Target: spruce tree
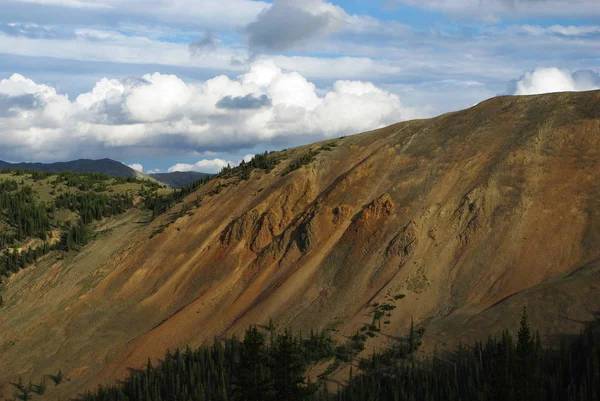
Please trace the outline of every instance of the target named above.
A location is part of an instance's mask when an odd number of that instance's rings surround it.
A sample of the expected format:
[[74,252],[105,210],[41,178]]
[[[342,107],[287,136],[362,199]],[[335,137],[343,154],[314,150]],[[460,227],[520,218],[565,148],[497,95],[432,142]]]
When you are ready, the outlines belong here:
[[259,401],[263,400],[270,390],[270,386],[265,367],[267,360],[265,341],[265,337],[254,325],[246,331],[245,337],[241,348],[240,359],[235,370],[234,389],[234,399],[241,401]]
[[278,335],[273,352],[272,371],[272,381],[274,396],[274,400],[281,401],[294,401],[301,400],[306,396],[308,391],[305,381],[304,374],[306,367],[298,343],[290,331],[286,330],[283,334]]

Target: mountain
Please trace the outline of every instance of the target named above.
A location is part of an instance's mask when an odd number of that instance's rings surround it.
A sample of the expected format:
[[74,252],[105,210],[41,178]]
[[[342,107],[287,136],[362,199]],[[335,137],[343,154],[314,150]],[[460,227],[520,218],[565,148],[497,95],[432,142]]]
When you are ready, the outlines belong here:
[[[47,399],[67,398],[102,383],[110,383],[164,355],[165,350],[210,342],[216,336],[239,334],[251,324],[274,325],[298,330],[327,329],[341,342],[372,323],[375,309],[386,305],[381,331],[366,341],[362,356],[391,344],[413,324],[425,328],[424,350],[453,351],[458,343],[482,339],[505,328],[515,330],[523,305],[528,307],[531,324],[550,342],[562,335],[575,334],[600,311],[600,91],[495,98],[468,109],[425,120],[408,121],[377,130],[268,154],[245,169],[239,168],[210,180],[166,213],[150,221],[144,212],[134,209],[100,226],[96,240],[76,254],[51,255],[6,280],[1,291],[4,302],[0,315],[0,383],[35,380],[61,369],[70,380],[48,390]],[[331,379],[343,382],[348,376],[348,363],[333,373]],[[5,384],[5,395],[11,396],[15,389]]]
[[194,172],[179,172],[156,174],[143,174],[117,161],[106,158],[98,160],[82,159],[67,162],[47,163],[11,163],[0,161],[0,169],[25,169],[49,172],[57,172],[70,171],[78,173],[82,173],[97,172],[106,174],[113,177],[135,177],[143,179],[155,180],[172,188],[181,188],[194,182],[203,179],[210,174]]
[[8,163],[0,160],[0,169],[13,168],[27,169],[40,171],[53,172],[57,172],[70,171],[78,173],[100,172],[115,177],[138,177],[138,172],[127,166],[119,162],[105,158],[106,159],[97,160],[81,159],[67,162],[47,163]]
[[187,172],[157,173],[153,174],[149,174],[149,178],[150,177],[158,181],[167,185],[172,188],[182,188],[192,183],[206,178],[210,176],[210,174],[189,171]]

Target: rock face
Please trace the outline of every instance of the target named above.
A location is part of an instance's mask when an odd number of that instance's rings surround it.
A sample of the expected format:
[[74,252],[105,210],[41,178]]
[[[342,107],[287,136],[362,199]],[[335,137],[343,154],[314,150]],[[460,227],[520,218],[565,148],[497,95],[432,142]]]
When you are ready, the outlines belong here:
[[[240,333],[250,324],[266,324],[271,317],[276,324],[301,329],[335,328],[341,338],[371,321],[369,305],[403,293],[380,336],[369,340],[365,349],[384,346],[414,321],[427,327],[426,346],[452,347],[459,340],[468,341],[506,327],[512,328],[522,307],[528,304],[532,323],[547,335],[575,332],[600,306],[600,94],[595,92],[495,98],[470,109],[430,119],[401,123],[379,130],[284,151],[280,155],[284,160],[270,173],[255,170],[248,181],[214,180],[189,197],[190,202],[202,195],[201,205],[149,240],[150,234],[177,214],[177,209],[145,227],[124,220],[77,256],[63,261],[48,260],[9,279],[3,291],[6,306],[0,310],[0,384],[22,375],[33,378],[62,369],[72,380],[50,391],[50,397],[76,393],[87,387],[116,378],[164,354],[167,348],[202,343],[217,335]],[[285,175],[289,164],[311,151],[319,152],[315,161]]]

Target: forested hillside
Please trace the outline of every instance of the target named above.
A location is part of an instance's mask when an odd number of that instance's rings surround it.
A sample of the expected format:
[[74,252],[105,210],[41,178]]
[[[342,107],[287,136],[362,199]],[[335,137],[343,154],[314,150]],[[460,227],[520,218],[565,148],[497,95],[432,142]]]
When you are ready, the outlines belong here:
[[176,191],[163,190],[157,182],[144,180],[133,177],[112,177],[103,173],[44,172],[34,170],[12,169],[2,169],[0,175],[0,276],[6,276],[34,263],[41,257],[54,250],[68,251],[84,245],[94,236],[93,223],[107,217],[119,215],[136,206],[145,204],[144,199],[170,199],[176,197]]
[[[176,189],[171,190],[163,188],[160,182],[133,177],[116,177],[101,173],[50,172],[17,168],[7,168],[0,170],[0,258],[0,276],[6,276],[34,263],[41,257],[54,250],[68,251],[87,244],[94,235],[93,223],[107,217],[120,215],[135,206],[152,212],[152,219],[164,213],[200,186],[215,178],[230,177],[235,174],[249,174],[254,168],[265,168],[263,160],[268,160],[266,155],[258,155],[249,162],[235,168],[224,168],[217,176],[199,173],[178,175],[166,174],[167,178],[181,178],[181,182],[170,182]],[[188,212],[192,205],[185,205],[183,213]]]

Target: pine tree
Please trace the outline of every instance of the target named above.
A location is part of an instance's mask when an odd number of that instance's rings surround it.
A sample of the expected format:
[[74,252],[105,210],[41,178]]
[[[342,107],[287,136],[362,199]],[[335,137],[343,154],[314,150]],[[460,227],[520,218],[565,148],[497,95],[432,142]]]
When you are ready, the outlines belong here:
[[526,308],[524,306],[521,318],[520,327],[518,334],[516,349],[517,364],[516,375],[516,389],[517,400],[527,401],[531,399],[531,395],[533,383],[533,366],[535,359],[534,354],[535,346],[528,320],[528,316]]
[[304,372],[306,367],[300,350],[298,344],[293,335],[288,329],[282,334],[278,335],[273,352],[272,371],[272,382],[275,400],[280,401],[293,401],[300,400],[307,395],[307,389],[304,377]]
[[265,336],[255,327],[250,327],[246,332],[244,340],[241,348],[240,359],[235,372],[234,387],[234,399],[242,401],[259,401],[264,399],[266,394],[270,391],[269,381],[265,369],[267,359],[265,341]]

